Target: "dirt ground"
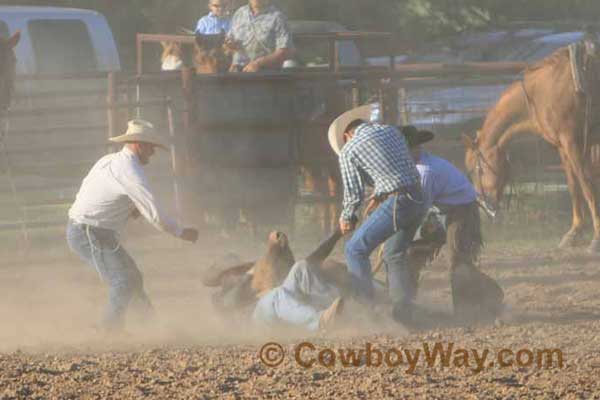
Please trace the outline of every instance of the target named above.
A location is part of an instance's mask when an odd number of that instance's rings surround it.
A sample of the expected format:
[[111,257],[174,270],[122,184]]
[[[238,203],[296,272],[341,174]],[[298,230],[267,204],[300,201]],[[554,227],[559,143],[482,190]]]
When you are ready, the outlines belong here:
[[[246,238],[226,241],[213,234],[203,235],[198,245],[182,244],[163,235],[150,234],[138,227],[126,240],[126,246],[144,271],[147,289],[157,308],[157,319],[151,323],[129,320],[126,336],[106,338],[94,328],[102,312],[106,293],[95,272],[68,254],[58,231],[47,238],[33,240],[28,255],[4,248],[0,266],[0,399],[211,398],[320,398],[425,398],[429,399],[478,398],[600,399],[600,258],[585,255],[582,249],[560,252],[553,248],[559,236],[540,234],[526,241],[518,238],[491,239],[483,254],[482,269],[498,280],[505,291],[508,312],[502,324],[476,327],[456,327],[443,318],[431,321],[431,328],[409,333],[398,325],[358,326],[325,335],[294,332],[259,334],[241,321],[225,321],[213,313],[209,301],[210,292],[199,284],[200,272],[229,250],[248,260],[259,255],[265,242]],[[444,255],[425,272],[419,295],[419,303],[443,313],[449,310],[450,293]],[[258,353],[266,342],[280,343],[286,357],[278,367],[267,367]],[[296,257],[301,258],[320,238],[312,232],[290,238]],[[446,349],[453,345],[448,367],[438,360],[430,366],[426,355],[438,342]],[[538,350],[557,349],[563,357],[561,368],[556,351],[552,365],[537,365]],[[349,350],[366,350],[382,352],[382,359],[362,357],[348,359]],[[503,350],[511,350],[513,365],[501,366],[497,355]],[[478,372],[475,355],[489,350],[488,356]],[[415,367],[411,367],[409,355],[421,354]],[[335,364],[326,367],[331,360],[328,348],[336,353]],[[273,353],[262,357],[270,363]],[[341,259],[340,247],[333,256]]]

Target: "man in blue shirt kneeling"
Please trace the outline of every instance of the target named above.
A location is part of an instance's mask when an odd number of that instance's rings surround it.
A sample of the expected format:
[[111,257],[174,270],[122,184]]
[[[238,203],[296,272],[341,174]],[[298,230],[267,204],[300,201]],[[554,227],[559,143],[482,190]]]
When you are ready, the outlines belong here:
[[[450,261],[450,278],[454,313],[459,318],[474,321],[484,318],[495,317],[502,310],[503,292],[493,279],[479,271],[476,266],[483,243],[477,193],[470,181],[461,171],[448,161],[422,150],[421,144],[431,141],[435,137],[432,132],[420,130],[409,125],[400,128],[409,147],[419,173],[424,204],[426,209],[436,206],[446,217],[446,238]],[[416,287],[408,292],[415,294],[418,280],[412,280],[411,284]]]

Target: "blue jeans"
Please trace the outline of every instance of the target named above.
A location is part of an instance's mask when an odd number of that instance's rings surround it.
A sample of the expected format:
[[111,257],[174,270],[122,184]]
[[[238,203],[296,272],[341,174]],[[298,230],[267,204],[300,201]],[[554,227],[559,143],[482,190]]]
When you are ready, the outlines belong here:
[[[371,263],[368,256],[381,244],[385,242],[383,258],[387,273],[389,293],[392,302],[396,304],[412,303],[416,295],[416,287],[412,281],[406,258],[406,252],[425,213],[421,191],[417,188],[409,195],[403,194],[390,196],[362,223],[345,246],[345,253],[349,271],[352,277],[355,293],[358,299],[367,303],[372,303],[374,298],[374,291],[371,274]],[[394,212],[395,214],[397,231],[394,231]]]
[[324,310],[332,304],[335,299],[341,295],[340,290],[335,286],[325,281],[307,265],[306,260],[301,260],[294,265],[281,285],[271,290],[260,299],[256,305],[253,315],[254,322],[270,324],[283,323],[303,327],[312,331],[318,330],[320,318]]
[[129,304],[132,300],[138,311],[147,316],[153,312],[153,308],[143,286],[143,278],[133,259],[119,243],[116,232],[107,229],[97,228],[69,221],[67,228],[67,241],[70,249],[98,273],[102,281],[108,285],[109,291],[109,302],[106,308],[103,325],[108,330],[120,329],[123,325],[124,315]]

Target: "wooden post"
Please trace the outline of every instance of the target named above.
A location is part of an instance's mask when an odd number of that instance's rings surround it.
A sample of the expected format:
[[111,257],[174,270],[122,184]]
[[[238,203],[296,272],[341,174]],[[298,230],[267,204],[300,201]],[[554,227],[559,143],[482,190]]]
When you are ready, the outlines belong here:
[[[175,149],[173,169],[176,177],[176,185],[178,185],[179,201],[180,212],[188,216],[187,209],[185,206],[187,197],[185,187],[181,187],[180,183],[187,174],[188,146],[188,138],[193,132],[194,123],[193,119],[195,104],[193,90],[195,70],[189,67],[183,67],[181,71],[181,86],[183,98],[183,110],[182,114],[183,130],[182,134],[177,136],[177,144],[178,148]],[[201,205],[196,204],[193,208],[197,207],[201,209]]]
[[137,104],[136,109],[136,118],[141,118],[141,105],[140,107],[141,99],[141,95],[140,78],[143,73],[143,43],[141,35],[137,33],[136,38],[136,53],[137,69],[136,92],[136,100]]
[[[296,233],[296,223],[295,219],[297,206],[300,195],[300,190],[297,177],[301,174],[300,170],[301,158],[304,154],[301,154],[302,148],[300,128],[293,120],[293,118],[289,118],[288,135],[290,139],[290,159],[292,160],[293,178],[294,176],[293,182],[292,193],[288,208],[288,218],[290,234],[293,239]],[[297,89],[294,80],[290,79],[285,81],[284,91],[293,92]],[[288,103],[290,108],[290,117],[294,114],[293,109],[293,103]],[[276,90],[280,88],[275,85]]]
[[398,97],[399,92],[397,87],[392,80],[389,84],[386,89],[388,100],[388,106],[386,112],[383,114],[387,113],[386,119],[396,126],[399,122],[399,116],[398,107],[399,95]]
[[332,72],[336,72],[337,65],[336,56],[336,42],[335,38],[329,38],[329,43],[328,41],[329,48],[329,52],[328,56],[329,60],[329,71]]
[[361,103],[361,99],[362,95],[361,90],[361,82],[360,80],[356,80],[355,82],[354,80],[354,84],[352,87],[352,108],[360,107]]
[[390,36],[387,41],[387,45],[389,60],[389,67],[391,73],[395,70],[395,50],[393,46],[393,36]]
[[340,63],[339,65],[340,56],[339,51],[340,53],[339,45],[339,41],[335,39],[333,46],[333,58],[334,72],[336,72],[336,73],[340,71]]
[[183,157],[181,149],[181,143],[179,143],[176,132],[172,107],[172,101],[170,97],[165,97],[165,105],[167,117],[167,121],[170,138],[170,149],[172,165],[174,194],[175,202],[175,209],[177,218],[177,222],[181,225],[182,208],[181,193],[181,189],[182,165]]
[[395,85],[390,81],[384,81],[382,85],[379,90],[379,98],[381,107],[382,117],[381,115],[382,120],[385,124],[394,125],[398,125],[398,92]]
[[136,91],[136,101],[135,114],[135,118],[141,118],[141,105],[142,101],[141,96],[141,75],[136,76],[136,87],[135,85]]
[[[107,84],[108,84],[107,91],[107,120],[108,130],[107,134],[108,138],[111,138],[117,136],[117,123],[118,119],[117,106],[117,93],[118,89],[117,84],[118,81],[117,76],[117,72],[112,71],[108,73]],[[112,145],[108,147],[108,152],[112,152],[116,147]]]
[[404,125],[408,125],[410,122],[410,114],[408,108],[408,99],[405,87],[400,87],[398,90],[398,97],[400,117],[400,122]]
[[142,75],[143,71],[143,45],[142,38],[140,34],[136,34],[136,45],[137,55],[136,53],[137,59],[137,73],[138,75]]
[[[188,67],[184,67],[182,70],[182,89],[184,105],[183,110],[183,119],[184,135],[182,143],[187,150],[187,139],[192,133],[194,123],[193,116],[195,112],[195,103],[193,85],[195,73],[195,69]],[[187,159],[187,153],[182,162],[182,175],[185,174],[185,168],[186,168],[184,160]]]
[[134,112],[134,107],[132,99],[132,90],[131,85],[129,80],[127,80],[126,87],[124,95],[124,101],[126,105],[127,116],[127,120],[129,120],[133,118]]
[[170,97],[166,97],[165,101],[165,105],[167,120],[168,131],[169,131],[171,145],[170,150],[172,161],[172,165],[173,173],[176,177],[180,177],[184,176],[185,156],[185,143],[181,140],[182,138],[177,133],[174,120],[172,100]]

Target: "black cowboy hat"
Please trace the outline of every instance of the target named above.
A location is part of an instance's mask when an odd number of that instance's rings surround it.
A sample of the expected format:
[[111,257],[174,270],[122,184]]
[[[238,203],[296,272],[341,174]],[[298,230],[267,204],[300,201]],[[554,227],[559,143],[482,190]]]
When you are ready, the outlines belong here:
[[415,126],[411,125],[407,125],[403,126],[399,126],[400,131],[405,137],[410,148],[433,140],[434,136],[432,132],[424,130],[418,130]]

